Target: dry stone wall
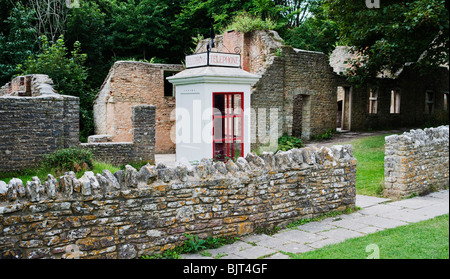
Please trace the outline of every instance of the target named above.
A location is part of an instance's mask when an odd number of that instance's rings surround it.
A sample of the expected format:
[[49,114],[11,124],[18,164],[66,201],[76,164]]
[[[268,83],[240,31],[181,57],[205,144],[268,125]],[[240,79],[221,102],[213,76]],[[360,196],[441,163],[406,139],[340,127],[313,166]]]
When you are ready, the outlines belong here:
[[0,172],[18,171],[28,167],[33,167],[40,162],[43,155],[51,153],[59,149],[72,147],[79,145],[79,99],[76,97],[55,94],[36,97],[0,96]]
[[437,190],[444,189],[449,187],[449,126],[443,126],[435,128],[429,128],[422,130],[412,130],[401,135],[394,135],[386,137],[385,154],[385,184],[384,195],[397,198],[407,197],[413,194],[422,194]]
[[[155,162],[155,138],[156,128],[155,121],[156,107],[149,105],[138,105],[133,107],[132,106],[131,126],[132,142],[110,142],[110,136],[106,135],[93,136],[89,138],[90,142],[81,144],[81,147],[91,150],[95,159],[104,162],[110,163],[114,165],[121,166],[127,164],[145,162]],[[106,142],[102,142],[104,138]]]
[[26,183],[15,178],[7,184],[0,181],[0,258],[135,258],[145,254],[157,253],[183,243],[186,234],[202,237],[212,236],[241,235],[251,233],[258,227],[282,225],[298,219],[314,217],[325,213],[354,207],[356,193],[355,188],[356,160],[353,156],[352,146],[342,146],[296,149],[285,152],[265,153],[260,156],[251,154],[234,162],[213,162],[204,159],[198,165],[180,164],[175,168],[167,168],[161,164],[157,166],[147,165],[138,170],[128,166],[123,170],[112,173],[105,169],[101,175],[87,172],[78,180],[73,173],[67,173],[58,180],[50,174],[44,182],[36,177]]

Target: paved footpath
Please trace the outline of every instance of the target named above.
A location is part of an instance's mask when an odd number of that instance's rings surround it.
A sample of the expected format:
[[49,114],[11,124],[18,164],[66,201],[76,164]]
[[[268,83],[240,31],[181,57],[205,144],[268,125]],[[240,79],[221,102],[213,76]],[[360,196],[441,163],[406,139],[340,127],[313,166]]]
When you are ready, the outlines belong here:
[[379,231],[429,219],[449,213],[449,189],[424,196],[392,202],[388,199],[357,195],[356,205],[362,209],[355,213],[333,217],[299,226],[293,229],[285,229],[272,236],[262,234],[245,236],[235,243],[218,248],[207,250],[211,256],[206,257],[199,254],[181,255],[185,259],[210,259],[214,258],[227,259],[255,259],[259,258],[276,259],[289,259],[287,255],[280,253],[280,251],[296,253],[300,253],[317,249],[329,244],[338,243],[350,238],[358,237]]

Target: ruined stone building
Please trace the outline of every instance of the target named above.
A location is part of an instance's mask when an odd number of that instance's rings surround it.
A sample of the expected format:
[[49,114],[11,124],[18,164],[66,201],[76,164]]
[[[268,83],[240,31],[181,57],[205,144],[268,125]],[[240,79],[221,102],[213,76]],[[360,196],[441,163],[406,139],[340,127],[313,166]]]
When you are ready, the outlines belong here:
[[[251,73],[258,74],[261,78],[252,88],[251,100],[252,122],[251,126],[252,150],[256,150],[261,146],[267,145],[268,137],[272,141],[285,134],[292,135],[308,140],[313,136],[322,134],[331,129],[345,131],[421,125],[437,118],[448,119],[448,67],[443,67],[432,75],[422,76],[412,70],[411,66],[406,66],[398,76],[389,78],[380,78],[377,87],[364,86],[358,87],[352,86],[341,73],[344,69],[345,54],[340,47],[329,57],[325,53],[297,49],[286,45],[275,31],[256,31],[244,34],[236,31],[229,31],[215,38],[215,51],[227,53],[241,53],[241,68]],[[131,106],[138,104],[156,105],[156,153],[174,153],[175,145],[170,138],[170,132],[175,123],[170,118],[170,113],[175,107],[172,84],[167,83],[166,77],[183,70],[182,65],[167,65],[120,61],[113,66],[95,102],[95,118],[97,134],[109,134],[116,143],[130,138]],[[207,39],[197,46],[197,53],[206,51]]]
[[17,77],[0,89],[0,172],[7,171],[16,171],[35,166],[41,160],[43,155],[49,154],[59,149],[72,147],[79,145],[79,98],[71,96],[61,95],[53,90],[53,81],[46,75],[29,75]]
[[[284,45],[283,41],[275,31],[255,31],[247,34],[231,31],[217,37],[216,44],[219,51],[239,49],[242,57],[242,68],[247,71],[261,75],[261,79],[253,86],[251,100],[251,104],[254,114],[252,121],[254,138],[252,150],[264,143],[264,133],[276,133],[276,139],[285,133],[306,139],[310,139],[314,135],[323,134],[327,129],[334,128],[336,124],[336,89],[342,78],[335,74],[329,64],[327,55],[323,53],[297,49]],[[276,123],[277,132],[265,127],[273,127]],[[276,118],[269,116],[275,110]]]
[[132,106],[144,104],[156,106],[156,140],[155,153],[173,153],[175,150],[175,144],[171,141],[170,136],[171,129],[175,123],[170,117],[171,112],[175,109],[175,99],[173,93],[173,86],[164,79],[167,77],[173,75],[183,70],[182,65],[152,64],[143,62],[127,61],[118,61],[112,67],[94,102],[95,129],[96,135],[110,135],[112,142],[131,142],[133,137],[132,132]]
[[[449,83],[449,71],[448,66],[444,65],[431,74],[421,74],[414,70],[414,63],[408,63],[396,74],[386,73],[376,78],[375,85],[370,85],[358,87],[344,84],[338,87],[338,107],[341,117],[338,121],[338,127],[344,130],[386,129],[400,127],[409,127],[425,125],[436,125],[448,123],[449,115],[448,105]],[[349,52],[349,47],[337,47],[330,56],[330,63],[336,73],[343,74],[348,66],[344,61],[355,56]]]
[[46,75],[35,74],[17,77],[0,89],[0,172],[19,171],[27,168],[36,167],[42,161],[43,157],[60,149],[77,147],[91,150],[95,159],[101,161],[111,163],[119,166],[135,162],[154,162],[155,130],[155,107],[148,105],[137,105],[130,107],[130,130],[131,138],[119,143],[109,142],[103,137],[91,136],[88,143],[79,144],[79,98],[58,94],[53,88],[53,81]]

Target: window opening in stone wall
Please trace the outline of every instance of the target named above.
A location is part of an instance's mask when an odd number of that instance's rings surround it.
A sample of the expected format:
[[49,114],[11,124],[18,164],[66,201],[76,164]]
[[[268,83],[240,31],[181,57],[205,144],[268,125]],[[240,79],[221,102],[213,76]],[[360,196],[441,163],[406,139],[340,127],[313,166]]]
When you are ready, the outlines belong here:
[[175,85],[171,84],[167,79],[167,77],[170,77],[178,73],[179,72],[171,71],[164,71],[164,96],[167,97],[174,97],[175,87]]
[[244,135],[243,126],[243,93],[213,93],[213,106],[214,110],[213,117],[213,149],[214,159],[222,161],[226,161],[229,159],[235,159],[242,156],[244,149],[244,143],[243,139]]
[[443,107],[445,111],[448,111],[448,101],[449,93],[447,90],[445,93],[444,91],[443,98]]
[[378,97],[378,89],[369,88],[369,114],[377,114],[377,110],[378,106],[377,107]]
[[430,90],[427,90],[425,96],[425,114],[430,114],[434,112],[434,92]]
[[393,114],[399,114],[400,112],[400,103],[401,99],[400,90],[391,90],[391,100],[390,113]]

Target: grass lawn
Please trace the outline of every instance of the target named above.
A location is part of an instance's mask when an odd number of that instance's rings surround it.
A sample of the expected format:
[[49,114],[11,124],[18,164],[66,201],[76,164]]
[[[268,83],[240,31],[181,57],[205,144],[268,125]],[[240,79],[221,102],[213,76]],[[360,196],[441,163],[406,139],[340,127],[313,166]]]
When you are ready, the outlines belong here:
[[353,140],[348,144],[352,144],[354,149],[354,155],[357,160],[357,168],[356,189],[358,194],[372,196],[381,196],[384,184],[384,167],[385,145],[385,137],[389,135],[379,135],[375,136],[367,137]]
[[365,259],[375,251],[370,249],[366,250],[369,245],[376,245],[379,249],[379,255],[380,259],[449,259],[449,215],[447,214],[429,220],[382,231],[362,237],[349,239],[341,243],[326,246],[317,250],[299,254],[286,253],[292,258],[297,259]]

